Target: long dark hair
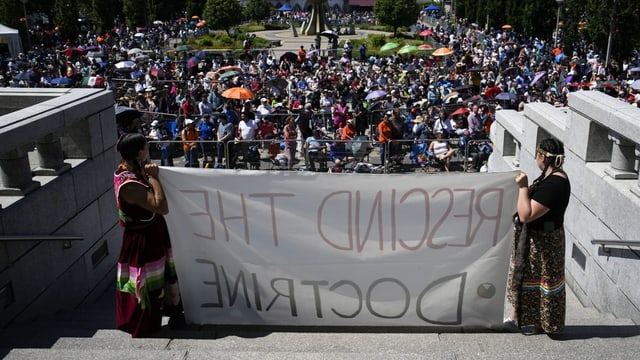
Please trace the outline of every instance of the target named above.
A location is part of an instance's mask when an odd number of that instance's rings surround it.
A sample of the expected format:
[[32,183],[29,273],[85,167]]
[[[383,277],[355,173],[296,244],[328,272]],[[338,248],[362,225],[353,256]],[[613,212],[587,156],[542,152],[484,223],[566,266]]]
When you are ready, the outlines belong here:
[[136,167],[135,169],[128,169],[135,172],[141,170],[141,166],[136,158],[139,152],[139,151],[143,150],[147,142],[146,138],[142,134],[138,133],[126,133],[121,136],[118,141],[116,145],[116,149],[120,154],[122,158],[123,162],[129,163]]
[[534,180],[533,184],[536,184],[545,178],[545,174],[549,167],[556,169],[561,169],[564,162],[564,148],[561,142],[554,138],[548,138],[541,141],[536,152],[536,157],[538,153],[544,155],[544,167],[541,174],[538,178]]

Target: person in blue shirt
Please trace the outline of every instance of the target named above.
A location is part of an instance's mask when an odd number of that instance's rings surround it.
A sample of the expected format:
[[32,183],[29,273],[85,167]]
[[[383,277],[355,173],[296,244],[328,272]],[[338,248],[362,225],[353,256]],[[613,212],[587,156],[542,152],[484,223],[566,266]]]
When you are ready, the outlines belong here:
[[215,159],[214,150],[214,144],[211,140],[215,140],[217,127],[211,116],[209,114],[205,114],[202,119],[199,125],[199,129],[200,143],[201,151],[203,155],[203,164],[209,163],[209,157],[212,161]]

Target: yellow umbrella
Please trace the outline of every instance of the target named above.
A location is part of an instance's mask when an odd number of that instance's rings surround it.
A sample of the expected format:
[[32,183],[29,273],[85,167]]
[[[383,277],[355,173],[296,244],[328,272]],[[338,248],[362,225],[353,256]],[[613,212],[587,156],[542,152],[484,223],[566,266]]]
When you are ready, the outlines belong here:
[[452,49],[445,47],[441,48],[439,48],[435,50],[432,54],[433,56],[437,56],[442,57],[451,55],[455,52]]

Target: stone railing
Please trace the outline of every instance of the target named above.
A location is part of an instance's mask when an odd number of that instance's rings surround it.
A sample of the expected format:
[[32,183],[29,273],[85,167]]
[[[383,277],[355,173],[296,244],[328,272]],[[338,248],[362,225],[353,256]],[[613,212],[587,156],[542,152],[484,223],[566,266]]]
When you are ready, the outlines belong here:
[[0,89],[0,218],[0,326],[12,322],[65,308],[72,308],[93,295],[100,286],[113,284],[113,271],[121,234],[117,224],[112,176],[117,160],[113,149],[117,135],[112,93],[101,89]]
[[[565,219],[567,246],[566,259],[567,281],[582,301],[599,309],[640,322],[640,291],[634,276],[640,269],[640,263],[635,245],[640,238],[640,223],[636,220],[640,209],[640,185],[638,181],[638,145],[640,141],[640,109],[597,91],[580,91],[569,94],[569,107],[557,108],[545,103],[527,104],[523,112],[503,110],[497,112],[497,120],[491,131],[495,151],[489,161],[489,171],[505,171],[519,169],[527,173],[531,179],[541,174],[534,157],[537,144],[544,138],[554,137],[564,143],[566,159],[564,167],[570,178],[572,186],[572,195]],[[605,252],[596,244],[600,240],[612,240],[623,245]]]

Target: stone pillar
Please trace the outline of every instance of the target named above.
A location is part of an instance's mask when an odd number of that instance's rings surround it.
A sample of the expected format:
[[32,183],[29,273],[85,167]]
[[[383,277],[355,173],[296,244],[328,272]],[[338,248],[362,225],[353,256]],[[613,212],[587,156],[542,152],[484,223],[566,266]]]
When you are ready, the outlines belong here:
[[64,157],[60,137],[55,134],[48,134],[36,141],[36,148],[39,159],[39,167],[32,172],[36,175],[57,176],[71,169],[70,164],[64,163]]
[[40,186],[40,183],[33,180],[27,149],[23,148],[19,148],[0,154],[0,195],[11,196],[23,196],[36,189]]
[[616,133],[610,132],[607,138],[612,141],[613,145],[611,159],[611,167],[606,169],[605,168],[605,173],[615,179],[637,179],[638,175],[635,171],[635,144],[627,139]]
[[[632,187],[630,191],[638,197],[640,197],[640,178],[639,180],[636,187]],[[640,146],[636,146],[635,148],[636,164],[636,168],[637,170],[638,163],[638,159],[640,159]]]
[[520,162],[521,146],[520,142],[514,138],[513,141],[513,142],[515,145],[515,149],[514,158],[512,162],[512,164],[516,167],[520,167]]

